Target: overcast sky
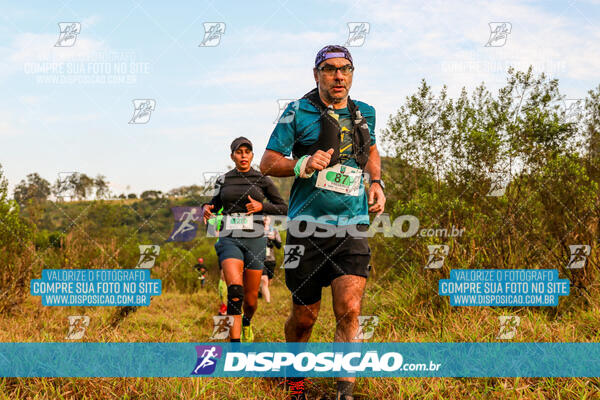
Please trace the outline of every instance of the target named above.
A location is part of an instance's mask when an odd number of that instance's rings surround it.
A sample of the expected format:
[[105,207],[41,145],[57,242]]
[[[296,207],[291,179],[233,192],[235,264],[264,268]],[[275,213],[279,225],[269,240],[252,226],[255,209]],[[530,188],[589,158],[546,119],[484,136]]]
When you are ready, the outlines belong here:
[[[0,163],[11,188],[29,173],[36,172],[53,183],[59,173],[75,171],[107,177],[114,193],[162,190],[203,182],[203,173],[222,171],[230,164],[229,145],[232,139],[243,134],[255,143],[255,162],[259,161],[278,114],[278,99],[296,99],[314,87],[312,68],[316,52],[325,44],[344,44],[349,38],[349,22],[364,22],[369,31],[360,47],[360,40],[353,40],[350,47],[356,66],[351,96],[374,106],[377,112],[377,132],[384,128],[388,118],[418,86],[422,77],[437,90],[445,83],[453,97],[464,87],[471,89],[483,81],[491,90],[503,86],[509,64],[525,70],[529,65],[560,80],[561,92],[572,98],[581,98],[600,83],[600,1],[524,1],[468,2],[446,1],[419,2],[369,1],[321,1],[246,3],[216,2],[164,3],[111,2],[57,2],[4,3],[0,30]],[[155,107],[146,123],[130,123],[134,114],[134,99],[154,99]],[[490,39],[490,23],[507,21],[508,37],[485,46]],[[203,45],[206,23],[224,22],[224,35]],[[80,31],[75,38],[59,41],[59,23],[75,22]]]

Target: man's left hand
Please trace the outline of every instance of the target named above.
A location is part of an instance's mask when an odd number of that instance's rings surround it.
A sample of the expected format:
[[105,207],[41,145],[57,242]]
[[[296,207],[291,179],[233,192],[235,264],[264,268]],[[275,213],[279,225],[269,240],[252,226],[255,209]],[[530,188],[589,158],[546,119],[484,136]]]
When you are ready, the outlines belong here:
[[386,199],[382,188],[380,184],[376,183],[371,183],[368,194],[368,204],[370,205],[369,210],[370,213],[377,213],[379,216],[384,210]]

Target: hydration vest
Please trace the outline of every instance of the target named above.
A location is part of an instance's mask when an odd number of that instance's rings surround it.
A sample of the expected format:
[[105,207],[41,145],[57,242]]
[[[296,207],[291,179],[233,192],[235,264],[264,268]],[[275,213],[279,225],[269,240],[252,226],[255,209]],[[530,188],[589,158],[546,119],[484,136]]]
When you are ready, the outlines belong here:
[[[320,135],[315,143],[308,145],[304,145],[297,142],[293,145],[292,153],[294,158],[299,158],[305,155],[312,155],[318,150],[326,151],[332,147],[334,150],[328,167],[337,164],[340,160],[340,153],[341,127],[337,120],[329,114],[329,110],[333,111],[333,108],[326,107],[319,95],[317,87],[303,96],[303,98],[308,100],[321,114],[320,119],[321,123],[320,130]],[[352,143],[352,154],[351,158],[354,158],[361,169],[364,169],[368,160],[371,140],[367,123],[365,117],[361,115],[360,111],[354,102],[348,96],[347,101],[347,105],[352,123],[352,129],[351,133]]]

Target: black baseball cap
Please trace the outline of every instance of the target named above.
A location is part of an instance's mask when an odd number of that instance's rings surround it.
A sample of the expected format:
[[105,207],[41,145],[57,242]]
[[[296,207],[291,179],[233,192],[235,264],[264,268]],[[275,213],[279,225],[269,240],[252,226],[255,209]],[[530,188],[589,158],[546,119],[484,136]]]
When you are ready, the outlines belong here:
[[236,151],[240,146],[244,145],[248,146],[251,151],[253,151],[253,149],[252,144],[250,140],[244,137],[239,137],[235,139],[234,139],[230,146],[231,151],[232,153]]

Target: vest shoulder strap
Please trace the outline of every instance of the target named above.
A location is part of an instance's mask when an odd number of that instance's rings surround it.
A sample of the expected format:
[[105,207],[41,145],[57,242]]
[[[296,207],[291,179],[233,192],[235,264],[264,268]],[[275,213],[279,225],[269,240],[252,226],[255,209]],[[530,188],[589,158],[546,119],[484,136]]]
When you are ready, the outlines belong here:
[[[339,135],[340,129],[339,124],[332,117],[327,114],[327,108],[321,99],[318,92],[318,88],[314,88],[302,97],[307,100],[321,113],[321,132],[319,138],[315,144],[306,146],[296,143],[293,152],[296,158],[306,154],[312,154],[317,150],[326,150],[330,148],[334,149],[330,165],[336,164],[340,156],[339,151],[340,139]],[[347,105],[353,127],[352,132],[353,150],[353,154],[360,167],[364,168],[368,159],[368,151],[370,144],[370,138],[365,118],[358,113],[359,109],[352,99],[348,96],[347,101]]]

